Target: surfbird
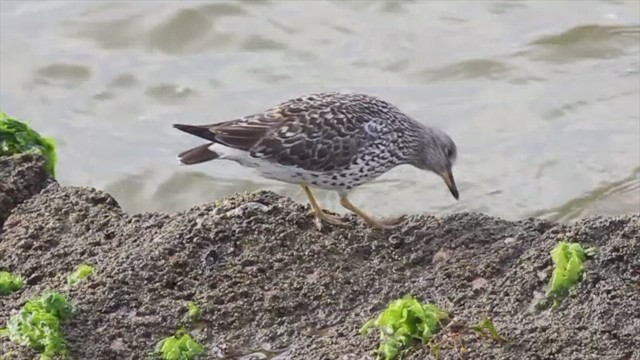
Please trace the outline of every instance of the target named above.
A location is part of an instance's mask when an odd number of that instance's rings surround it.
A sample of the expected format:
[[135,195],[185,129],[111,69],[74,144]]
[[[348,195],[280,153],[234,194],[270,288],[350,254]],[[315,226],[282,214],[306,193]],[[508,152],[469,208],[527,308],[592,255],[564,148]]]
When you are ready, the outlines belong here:
[[305,95],[286,101],[262,112],[223,122],[207,125],[173,124],[175,128],[207,140],[206,143],[180,153],[178,157],[181,164],[192,165],[216,159],[226,159],[257,170],[262,177],[301,186],[307,197],[313,212],[316,227],[321,231],[323,222],[338,225],[345,224],[339,218],[325,212],[321,207],[312,192],[311,187],[335,191],[338,195],[342,206],[360,217],[371,226],[383,228],[389,225],[386,221],[372,217],[351,203],[347,196],[354,188],[371,181],[399,165],[408,164],[441,176],[456,201],[459,196],[452,172],[452,167],[457,157],[457,149],[453,139],[440,129],[424,125],[401,111],[394,105],[375,96],[358,93],[323,92]]

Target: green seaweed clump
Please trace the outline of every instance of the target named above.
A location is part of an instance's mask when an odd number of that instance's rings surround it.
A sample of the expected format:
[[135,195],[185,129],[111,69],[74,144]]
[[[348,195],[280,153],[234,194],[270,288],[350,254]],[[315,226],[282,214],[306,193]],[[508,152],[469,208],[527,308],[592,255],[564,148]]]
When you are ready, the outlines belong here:
[[160,355],[161,359],[166,360],[193,360],[204,353],[204,349],[190,334],[180,331],[175,335],[161,340],[156,346],[156,353]]
[[73,286],[89,276],[94,273],[94,267],[90,265],[84,264],[80,264],[67,278],[67,283],[69,286]]
[[189,302],[187,305],[187,313],[184,315],[183,320],[185,322],[193,321],[197,321],[200,315],[200,309],[197,304],[193,302]]
[[19,275],[15,275],[9,272],[5,271],[0,271],[0,295],[8,295],[12,293],[21,289],[24,284],[23,279]]
[[580,243],[570,243],[562,240],[551,252],[551,257],[554,264],[554,268],[547,292],[546,302],[552,302],[555,308],[568,293],[571,288],[577,283],[583,273],[585,260],[587,256],[593,254],[593,249],[584,249]]
[[403,298],[392,301],[382,313],[375,319],[368,320],[360,330],[361,334],[365,335],[368,334],[370,328],[375,327],[379,328],[381,341],[379,347],[376,352],[379,358],[387,360],[394,359],[404,350],[418,342],[427,343],[437,332],[441,326],[441,321],[449,318],[448,313],[434,305],[429,303],[423,304],[408,294]]
[[1,335],[8,335],[11,341],[18,344],[26,346],[30,346],[40,353],[40,359],[47,360],[59,355],[66,358],[67,352],[66,342],[61,329],[61,322],[70,317],[73,312],[72,306],[63,295],[55,292],[50,292],[39,298],[30,300],[23,306],[17,314],[11,317],[7,323],[7,328],[0,330]]
[[475,332],[477,336],[482,337],[487,337],[492,339],[498,342],[507,342],[508,340],[501,335],[496,328],[494,322],[489,318],[484,318],[483,320],[471,327],[471,329]]
[[0,112],[0,156],[6,156],[34,151],[45,157],[47,172],[53,177],[55,177],[55,168],[57,160],[56,150],[54,141],[50,138],[43,137],[25,123]]

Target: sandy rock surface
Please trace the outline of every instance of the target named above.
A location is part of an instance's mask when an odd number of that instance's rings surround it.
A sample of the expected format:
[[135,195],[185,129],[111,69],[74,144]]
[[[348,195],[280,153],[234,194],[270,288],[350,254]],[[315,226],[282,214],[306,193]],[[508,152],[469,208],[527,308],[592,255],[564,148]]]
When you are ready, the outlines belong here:
[[45,168],[45,161],[42,157],[31,154],[8,157],[0,157],[0,229],[12,209],[25,200],[38,193],[45,187],[54,181],[48,177]]
[[[125,214],[109,194],[90,188],[60,186],[42,176],[43,161],[31,155],[0,159],[0,212],[5,221],[0,234],[0,267],[22,275],[27,281],[22,291],[0,298],[0,328],[24,302],[48,289],[59,289],[69,296],[79,312],[63,324],[72,359],[144,359],[161,338],[172,335],[191,300],[201,307],[201,320],[191,333],[208,350],[205,359],[374,359],[370,352],[377,347],[377,334],[359,336],[358,329],[394,299],[409,293],[454,313],[457,319],[472,324],[489,315],[509,344],[480,340],[471,334],[461,336],[467,352],[453,345],[441,347],[440,359],[640,359],[640,214],[609,218],[589,218],[570,226],[530,219],[512,222],[474,213],[462,213],[445,216],[409,215],[393,230],[371,230],[350,214],[347,227],[326,226],[321,233],[315,230],[309,208],[270,192],[241,194],[175,214]],[[598,248],[598,254],[587,262],[586,276],[558,308],[536,312],[534,303],[545,291],[553,266],[548,252],[562,238]],[[97,273],[73,288],[65,288],[66,275],[79,263],[94,264]],[[0,339],[0,353],[11,353],[12,359],[34,359],[35,352]],[[428,347],[410,352],[409,359],[429,359]]]

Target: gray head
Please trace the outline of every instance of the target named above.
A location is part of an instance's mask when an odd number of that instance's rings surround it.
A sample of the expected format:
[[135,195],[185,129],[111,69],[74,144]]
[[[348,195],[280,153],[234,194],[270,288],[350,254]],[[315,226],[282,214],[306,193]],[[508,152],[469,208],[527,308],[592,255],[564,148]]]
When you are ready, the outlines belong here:
[[418,148],[411,164],[420,169],[432,171],[442,177],[456,201],[459,195],[452,172],[452,167],[457,158],[457,148],[453,140],[444,132],[436,128],[424,127],[422,133],[423,135],[418,144]]

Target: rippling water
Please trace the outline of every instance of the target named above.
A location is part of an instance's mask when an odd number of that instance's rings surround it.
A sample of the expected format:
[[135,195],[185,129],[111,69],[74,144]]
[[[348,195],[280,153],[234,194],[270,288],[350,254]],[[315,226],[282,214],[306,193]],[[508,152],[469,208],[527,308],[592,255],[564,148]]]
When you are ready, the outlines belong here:
[[[30,121],[38,130],[59,140],[59,181],[68,185],[90,185],[110,191],[127,211],[177,211],[239,191],[266,188],[305,201],[301,189],[263,179],[236,164],[221,161],[193,167],[178,166],[175,154],[201,141],[171,128],[172,122],[213,123],[259,111],[300,94],[326,90],[354,90],[381,96],[421,121],[439,126],[450,133],[459,146],[459,160],[454,170],[462,198],[456,203],[438,177],[406,166],[398,168],[353,194],[352,201],[377,215],[422,212],[478,211],[513,219],[531,215],[567,221],[591,214],[610,215],[640,210],[640,6],[638,1],[313,1],[144,1],[136,2],[112,1],[1,1],[0,6],[0,110]],[[340,210],[333,193],[319,192],[324,207]]]

